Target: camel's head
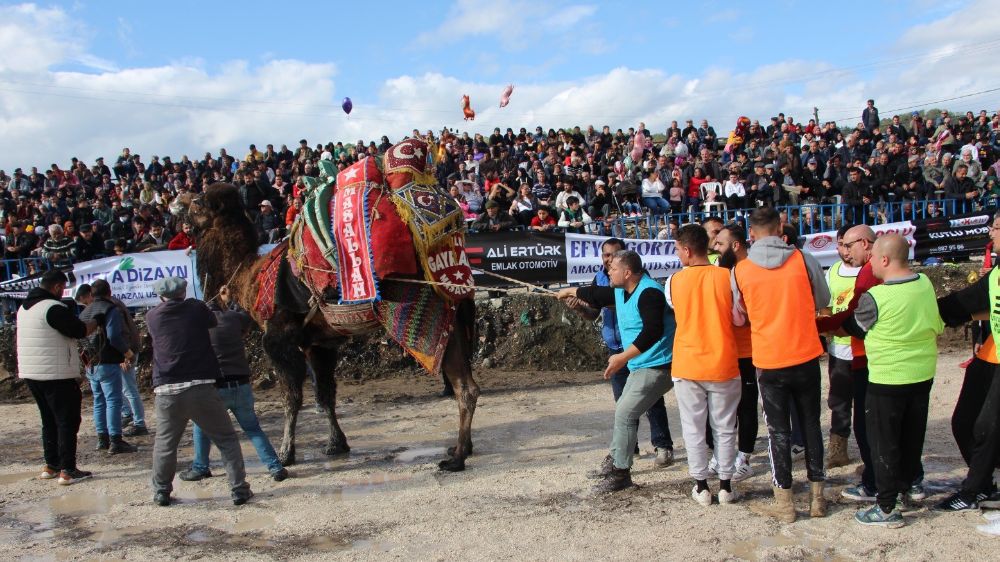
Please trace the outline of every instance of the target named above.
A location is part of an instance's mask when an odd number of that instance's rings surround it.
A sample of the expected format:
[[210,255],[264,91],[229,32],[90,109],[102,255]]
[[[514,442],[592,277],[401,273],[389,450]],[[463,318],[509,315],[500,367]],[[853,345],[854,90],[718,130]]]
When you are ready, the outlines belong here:
[[205,192],[191,199],[188,208],[188,217],[196,232],[201,232],[210,228],[217,219],[237,218],[245,216],[239,195],[238,188],[228,183],[215,183],[208,187]]

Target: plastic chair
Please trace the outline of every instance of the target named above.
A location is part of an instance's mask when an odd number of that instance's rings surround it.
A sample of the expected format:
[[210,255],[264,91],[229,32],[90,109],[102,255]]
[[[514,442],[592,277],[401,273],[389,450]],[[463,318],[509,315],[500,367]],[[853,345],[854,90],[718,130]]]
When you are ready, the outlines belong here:
[[[718,182],[705,182],[700,187],[700,195],[703,201],[703,209],[706,214],[718,213],[723,215],[727,210],[727,205],[723,199],[722,190],[722,184]],[[715,200],[709,200],[709,193],[715,193]]]

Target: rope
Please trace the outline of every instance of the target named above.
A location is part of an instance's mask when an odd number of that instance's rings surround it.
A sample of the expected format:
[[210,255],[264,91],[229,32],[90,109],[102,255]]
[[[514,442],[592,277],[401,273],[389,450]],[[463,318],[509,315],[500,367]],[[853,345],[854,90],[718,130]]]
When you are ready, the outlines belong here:
[[480,269],[476,268],[470,268],[474,271],[510,282],[532,289],[536,289],[554,296],[558,293],[547,288],[537,285],[505,276]]
[[[526,288],[540,291],[546,296],[557,297],[557,292],[547,288],[475,268],[470,268],[474,271],[489,275],[514,283]],[[411,283],[432,285],[461,288],[467,290],[471,288],[475,289],[476,287],[451,283],[389,277],[384,279],[384,281],[389,281]],[[338,273],[332,269],[311,266],[307,264],[303,264],[303,268],[319,271],[330,274]],[[486,290],[504,292],[512,292],[518,289],[490,287]]]

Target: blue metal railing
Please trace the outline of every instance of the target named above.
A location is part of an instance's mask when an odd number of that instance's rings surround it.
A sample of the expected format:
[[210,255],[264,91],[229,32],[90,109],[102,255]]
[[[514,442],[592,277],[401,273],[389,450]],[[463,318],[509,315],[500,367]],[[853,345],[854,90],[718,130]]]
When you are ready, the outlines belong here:
[[[843,204],[809,204],[780,206],[776,209],[783,214],[785,222],[797,226],[800,235],[836,230],[846,223],[875,225],[912,220],[920,220],[972,211],[972,205],[958,200],[944,199],[936,200],[889,202],[857,206]],[[658,237],[673,238],[669,222],[674,221],[679,225],[702,222],[710,217],[719,217],[725,222],[744,222],[754,208],[729,209],[721,205],[711,210],[693,210],[683,213],[672,213],[661,215],[644,215],[636,217],[619,217],[608,220],[596,220],[590,230],[595,234],[621,237],[654,239]]]

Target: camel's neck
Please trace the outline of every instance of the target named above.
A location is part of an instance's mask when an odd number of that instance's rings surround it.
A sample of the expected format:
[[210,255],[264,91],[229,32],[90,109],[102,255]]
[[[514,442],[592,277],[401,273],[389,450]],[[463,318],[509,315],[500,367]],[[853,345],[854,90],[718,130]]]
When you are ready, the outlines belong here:
[[223,285],[230,284],[252,268],[257,257],[257,243],[256,234],[249,220],[228,224],[217,224],[205,231],[198,241],[197,250],[197,260],[198,272],[206,299],[214,298]]

